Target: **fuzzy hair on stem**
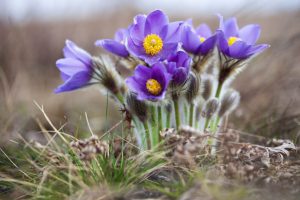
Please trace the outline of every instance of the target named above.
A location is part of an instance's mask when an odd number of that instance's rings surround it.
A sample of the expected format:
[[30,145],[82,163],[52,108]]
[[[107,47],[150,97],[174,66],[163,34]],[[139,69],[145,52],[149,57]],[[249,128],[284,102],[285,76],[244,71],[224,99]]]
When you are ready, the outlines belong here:
[[203,89],[202,90],[202,96],[205,101],[207,101],[212,95],[214,88],[215,80],[214,82],[214,77],[212,75],[208,74],[203,74],[201,78],[202,82]]
[[221,100],[221,105],[219,110],[218,115],[220,118],[224,116],[224,115],[228,115],[234,110],[235,110],[238,105],[240,101],[240,93],[233,89],[228,89],[222,97]]
[[197,55],[194,59],[193,69],[199,74],[201,74],[203,73],[214,63],[216,59],[215,58],[215,54],[214,50],[211,50],[209,53],[203,56],[202,55],[198,56]]
[[220,103],[218,99],[216,98],[212,98],[208,100],[205,104],[202,110],[201,115],[203,117],[207,119],[211,119],[213,116],[218,110],[220,106]]
[[137,116],[137,117],[140,121],[145,122],[148,118],[148,108],[145,102],[137,99],[137,95],[131,92],[126,95],[125,104],[126,108],[128,109],[131,114]]
[[186,90],[186,98],[189,103],[193,103],[193,102],[198,96],[201,90],[201,78],[200,76],[193,73],[190,73],[190,75],[188,79]]
[[120,75],[117,71],[113,64],[112,60],[107,56],[103,56],[99,57],[94,57],[92,58],[93,66],[94,67],[96,76],[95,79],[99,80],[100,84],[104,86],[111,93],[116,96],[120,94],[124,94],[126,90],[126,87],[123,80]]

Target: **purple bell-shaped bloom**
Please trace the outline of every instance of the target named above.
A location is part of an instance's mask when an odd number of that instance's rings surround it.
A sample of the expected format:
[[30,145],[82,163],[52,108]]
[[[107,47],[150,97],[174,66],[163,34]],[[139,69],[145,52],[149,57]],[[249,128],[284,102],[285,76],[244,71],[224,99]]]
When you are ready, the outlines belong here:
[[189,73],[190,69],[191,59],[188,55],[188,54],[182,51],[180,51],[170,56],[167,60],[166,69],[167,67],[168,74],[169,72],[172,76],[172,82],[176,84],[177,85],[179,85],[183,83],[187,80]]
[[169,55],[177,50],[178,44],[180,40],[181,34],[181,26],[182,22],[175,22],[169,23],[169,19],[161,10],[156,10],[152,12],[147,16],[145,15],[137,15],[134,19],[134,23],[130,26],[129,31],[129,36],[126,44],[128,49],[131,54],[143,60],[150,65],[151,65],[159,61],[165,60]]
[[190,53],[198,55],[198,54],[202,55],[206,55],[208,53],[214,48],[216,42],[217,36],[213,33],[212,32],[210,28],[207,24],[203,24],[199,25],[195,30],[193,27],[192,22],[193,21],[189,20],[183,25],[182,31],[182,35],[181,39],[182,43],[182,48],[186,51]]
[[236,18],[231,18],[224,21],[223,16],[219,15],[220,23],[218,31],[217,29],[218,41],[218,47],[221,52],[225,55],[232,58],[239,59],[245,59],[255,54],[260,53],[270,46],[266,44],[254,45],[258,39],[260,35],[261,29],[259,25],[255,24],[251,24],[247,25],[240,29],[238,27]]
[[161,62],[154,64],[151,68],[146,66],[140,65],[137,66],[134,72],[134,75],[126,79],[126,83],[129,89],[137,95],[137,99],[142,100],[148,100],[155,101],[163,99],[165,96],[166,91],[170,81],[171,81],[172,75],[168,73],[166,69],[164,64]]
[[56,64],[61,73],[61,77],[64,83],[56,88],[54,92],[58,93],[70,91],[78,89],[88,85],[92,77],[93,72],[92,63],[92,58],[90,54],[84,50],[78,47],[76,44],[69,40],[66,40],[65,44],[66,44],[63,50],[64,58],[57,60]]

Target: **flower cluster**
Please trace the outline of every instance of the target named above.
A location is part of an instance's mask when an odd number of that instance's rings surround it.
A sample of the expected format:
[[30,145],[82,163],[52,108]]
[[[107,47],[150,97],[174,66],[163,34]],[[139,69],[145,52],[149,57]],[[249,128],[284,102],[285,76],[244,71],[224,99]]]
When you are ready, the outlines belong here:
[[[225,20],[219,15],[219,27],[214,32],[206,23],[194,28],[192,20],[170,22],[167,15],[160,10],[156,10],[147,15],[140,14],[133,18],[133,23],[125,29],[121,29],[116,32],[114,39],[102,39],[95,42],[96,46],[102,48],[118,57],[118,63],[132,70],[132,76],[123,79],[112,60],[108,61],[103,56],[99,58],[93,57],[70,41],[66,41],[64,52],[65,58],[58,60],[56,64],[60,71],[64,83],[55,90],[56,93],[70,91],[94,84],[100,83],[130,114],[136,129],[143,127],[145,132],[137,130],[137,139],[144,149],[156,145],[159,140],[158,132],[163,128],[168,128],[176,125],[177,129],[183,123],[205,131],[209,128],[211,132],[215,132],[223,117],[232,112],[239,102],[239,93],[229,87],[230,80],[243,69],[251,58],[265,50],[270,45],[262,44],[255,44],[260,34],[260,26],[255,24],[246,25],[239,30],[236,18]],[[139,112],[144,116],[139,116]]]

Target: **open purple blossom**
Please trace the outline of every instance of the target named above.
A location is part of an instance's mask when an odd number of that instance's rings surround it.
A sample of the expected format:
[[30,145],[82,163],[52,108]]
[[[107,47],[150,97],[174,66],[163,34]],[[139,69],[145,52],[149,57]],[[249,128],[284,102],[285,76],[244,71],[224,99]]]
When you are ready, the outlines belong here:
[[182,44],[182,48],[186,51],[193,54],[198,54],[205,55],[211,51],[214,47],[216,42],[216,38],[217,38],[215,34],[213,34],[210,28],[207,24],[203,24],[199,25],[195,30],[194,28],[191,20],[187,20],[182,29],[182,34],[181,38]]
[[125,44],[125,41],[128,34],[128,30],[126,29],[119,29],[115,34],[115,35],[114,39],[109,39],[97,40],[95,43],[95,45],[103,48],[109,52],[119,56],[122,57],[128,57],[129,55],[129,54],[124,44]]
[[163,99],[165,96],[166,91],[170,81],[171,81],[172,76],[166,70],[165,65],[161,62],[155,64],[150,68],[142,65],[138,65],[135,70],[133,76],[129,77],[126,79],[126,83],[128,87],[132,92],[136,93],[138,101],[139,100],[148,100],[155,101]]
[[64,49],[63,47],[64,58],[57,60],[56,64],[61,73],[61,77],[64,83],[56,88],[54,92],[57,93],[65,92],[75,90],[88,85],[92,77],[93,72],[92,63],[92,58],[90,54],[84,50],[78,47],[76,44],[69,40],[66,40]]
[[183,83],[187,80],[190,68],[191,59],[188,55],[188,54],[182,51],[180,51],[170,56],[167,60],[166,69],[167,67],[168,74],[169,72],[172,76],[172,82],[176,84],[177,85],[179,85]]
[[237,59],[244,59],[256,54],[260,53],[264,50],[270,46],[267,44],[254,45],[258,39],[260,35],[261,29],[259,25],[255,24],[251,24],[247,25],[240,29],[239,30],[236,18],[231,18],[225,21],[224,21],[223,17],[219,15],[220,23],[218,33],[218,47],[221,52],[227,56]]
[[130,53],[135,56],[143,60],[147,63],[151,65],[159,61],[166,59],[169,55],[177,50],[178,44],[180,40],[181,34],[181,26],[182,22],[175,22],[169,23],[169,19],[161,10],[156,10],[152,12],[147,16],[145,15],[137,15],[134,19],[134,23],[130,26],[129,31],[129,36],[127,40],[127,47]]

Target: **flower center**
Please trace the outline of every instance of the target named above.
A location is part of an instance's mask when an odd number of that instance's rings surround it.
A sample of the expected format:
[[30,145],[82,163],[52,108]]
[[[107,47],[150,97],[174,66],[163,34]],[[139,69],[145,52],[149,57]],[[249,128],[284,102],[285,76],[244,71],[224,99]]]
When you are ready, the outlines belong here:
[[236,41],[240,41],[241,39],[237,37],[229,37],[228,41],[227,41],[229,46],[233,45]]
[[149,79],[148,81],[147,79],[146,86],[146,87],[149,93],[151,93],[153,95],[159,95],[162,89],[161,85],[157,80],[153,79]]
[[145,51],[147,55],[152,55],[152,56],[157,54],[162,50],[163,46],[163,42],[161,38],[158,35],[154,34],[149,34],[144,38],[143,45]]
[[199,39],[200,37],[200,42],[202,43],[207,39],[205,38],[200,36]]

